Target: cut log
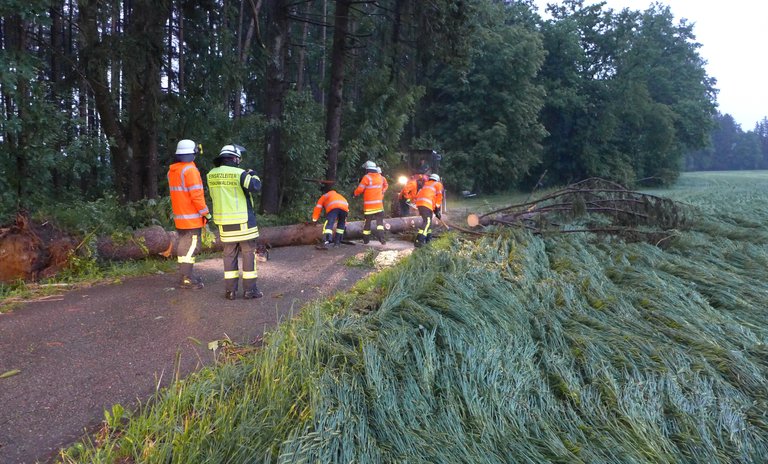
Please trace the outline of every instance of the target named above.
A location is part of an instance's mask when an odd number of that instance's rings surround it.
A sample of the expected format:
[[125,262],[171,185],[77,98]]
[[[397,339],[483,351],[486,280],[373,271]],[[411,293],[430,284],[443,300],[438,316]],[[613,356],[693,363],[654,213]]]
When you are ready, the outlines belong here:
[[162,254],[172,246],[174,236],[159,226],[152,226],[135,231],[130,237],[124,238],[108,236],[100,238],[97,243],[98,256],[105,259],[120,261],[125,260],[141,259],[151,256]]
[[[295,224],[292,225],[260,228],[260,235],[258,242],[268,247],[275,247],[316,244],[322,237],[322,224]],[[421,216],[409,216],[397,218],[388,218],[384,220],[386,230],[390,233],[397,234],[417,230],[421,223]],[[354,221],[346,223],[345,239],[362,239],[364,221]]]
[[[49,237],[44,228],[40,227],[33,231],[25,220],[13,227],[0,229],[0,282],[11,282],[19,279],[26,280],[36,280],[42,277],[52,276],[65,265],[71,253],[76,251],[76,241],[69,237]],[[176,231],[167,231],[158,225],[136,231],[128,237],[107,236],[97,239],[98,256],[103,259],[120,261],[141,259],[152,256],[175,257]],[[291,225],[260,228],[260,236],[257,240],[260,254],[268,248],[301,245],[310,245],[318,243],[322,237],[322,224],[295,224]],[[389,234],[415,232],[421,224],[421,218],[417,216],[402,217],[385,219],[385,227]],[[361,239],[364,221],[353,221],[346,224],[345,240]],[[223,247],[221,241],[215,240],[211,251],[220,251]]]
[[[141,259],[151,255],[159,255],[167,257],[175,256],[174,244],[177,236],[175,231],[165,231],[158,225],[135,232],[131,238],[121,241],[108,238],[100,238],[98,249],[100,257],[113,260],[120,260]],[[322,238],[322,225],[319,223],[303,224],[268,227],[259,227],[260,237],[256,240],[261,248],[271,248],[278,247],[317,244]],[[391,234],[398,234],[417,230],[421,223],[421,219],[418,215],[398,218],[385,218],[385,229]],[[346,224],[345,239],[362,239],[364,221],[353,221]],[[212,246],[212,251],[221,251],[224,245],[217,239]]]

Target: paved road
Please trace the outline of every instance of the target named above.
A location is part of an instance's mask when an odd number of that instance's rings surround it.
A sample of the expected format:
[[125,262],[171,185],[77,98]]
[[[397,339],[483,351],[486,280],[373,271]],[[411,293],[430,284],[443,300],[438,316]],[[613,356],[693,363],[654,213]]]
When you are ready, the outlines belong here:
[[[311,246],[289,247],[271,250],[270,261],[258,263],[260,289],[266,294],[263,299],[227,301],[223,297],[223,269],[220,259],[207,260],[196,265],[207,287],[200,290],[175,289],[176,276],[170,274],[128,279],[121,283],[73,291],[48,300],[28,303],[8,314],[0,314],[0,374],[17,369],[19,374],[0,380],[0,463],[29,463],[51,461],[60,449],[76,441],[97,426],[104,416],[103,412],[117,402],[129,407],[151,396],[158,383],[166,384],[173,375],[175,357],[180,354],[182,376],[212,361],[212,352],[207,350],[207,342],[227,337],[240,344],[259,340],[264,332],[297,311],[305,302],[349,287],[371,270],[343,265],[348,257],[365,250],[359,245],[320,252]],[[385,248],[399,248],[394,241]]]

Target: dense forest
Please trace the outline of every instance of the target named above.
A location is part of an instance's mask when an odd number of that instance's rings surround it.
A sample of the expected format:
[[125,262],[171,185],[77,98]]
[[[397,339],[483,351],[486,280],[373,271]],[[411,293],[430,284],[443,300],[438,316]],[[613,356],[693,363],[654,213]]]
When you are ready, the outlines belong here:
[[[616,10],[575,0],[550,5],[546,17],[528,0],[334,0],[0,0],[0,139],[0,216],[4,221],[19,210],[75,211],[82,218],[85,203],[110,202],[126,210],[168,197],[165,175],[178,139],[191,138],[205,146],[196,163],[205,171],[222,145],[235,142],[247,147],[244,164],[258,171],[263,181],[261,211],[274,215],[304,214],[317,193],[317,185],[300,179],[332,179],[344,190],[358,181],[361,162],[371,159],[393,170],[408,149],[434,149],[443,154],[442,173],[448,189],[486,193],[531,187],[545,172],[544,182],[552,185],[595,175],[630,184],[643,180],[660,184],[672,182],[683,168],[765,167],[768,126],[764,121],[754,133],[741,134],[730,117],[716,113],[716,80],[706,74],[691,23],[676,20],[669,8],[656,3],[644,11]],[[727,156],[719,154],[724,144],[729,146]]]
[[715,126],[712,130],[710,137],[710,142],[706,147],[687,154],[685,162],[685,169],[692,171],[729,170],[743,170],[768,169],[768,118],[764,118],[756,124],[753,130],[745,132],[735,121],[732,116],[727,114],[723,115],[718,114],[715,118]]

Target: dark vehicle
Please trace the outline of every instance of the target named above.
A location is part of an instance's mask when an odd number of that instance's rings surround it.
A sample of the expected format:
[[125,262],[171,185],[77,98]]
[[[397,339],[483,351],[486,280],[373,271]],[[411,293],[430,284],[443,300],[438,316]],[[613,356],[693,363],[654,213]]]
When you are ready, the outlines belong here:
[[435,150],[427,149],[415,149],[403,154],[401,159],[401,163],[398,167],[397,175],[409,177],[414,174],[424,174],[428,175],[434,173],[439,174],[440,163],[442,159],[442,155]]

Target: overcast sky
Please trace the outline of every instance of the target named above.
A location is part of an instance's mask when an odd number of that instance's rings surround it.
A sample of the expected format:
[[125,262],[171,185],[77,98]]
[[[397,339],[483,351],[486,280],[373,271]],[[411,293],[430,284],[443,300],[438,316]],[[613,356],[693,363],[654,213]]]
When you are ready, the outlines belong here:
[[[719,112],[731,114],[744,131],[752,130],[757,122],[768,116],[768,20],[768,0],[740,0],[718,1],[688,0],[666,0],[658,2],[668,6],[677,20],[684,18],[695,25],[693,31],[697,40],[702,46],[698,52],[707,62],[706,69],[709,76],[717,79]],[[649,0],[605,0],[606,6],[615,10],[626,8],[645,11],[653,2]],[[534,0],[543,15],[546,3],[560,3],[559,1]],[[599,2],[586,0],[585,5]]]

